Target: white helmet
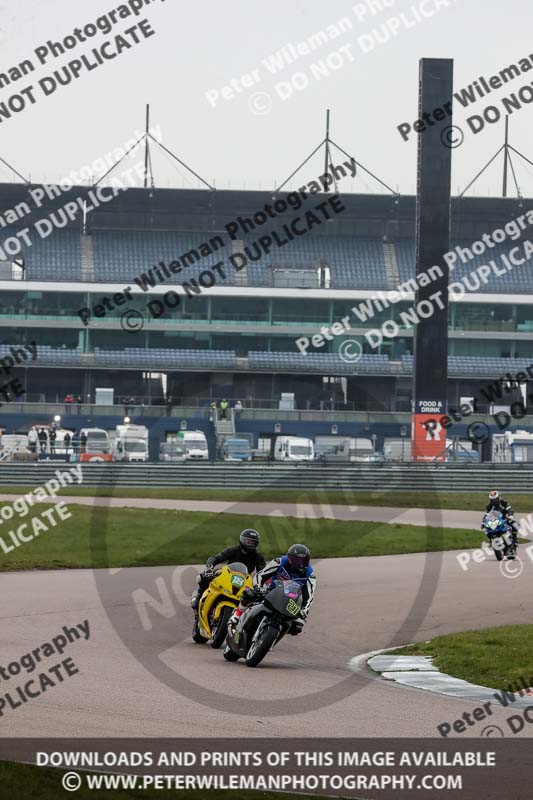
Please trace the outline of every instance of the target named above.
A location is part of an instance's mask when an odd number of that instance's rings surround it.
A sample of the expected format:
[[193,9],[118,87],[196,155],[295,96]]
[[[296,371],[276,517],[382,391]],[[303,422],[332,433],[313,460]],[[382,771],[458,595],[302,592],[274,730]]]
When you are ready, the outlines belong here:
[[489,492],[489,501],[492,505],[496,505],[500,500],[500,494],[498,491],[494,490]]

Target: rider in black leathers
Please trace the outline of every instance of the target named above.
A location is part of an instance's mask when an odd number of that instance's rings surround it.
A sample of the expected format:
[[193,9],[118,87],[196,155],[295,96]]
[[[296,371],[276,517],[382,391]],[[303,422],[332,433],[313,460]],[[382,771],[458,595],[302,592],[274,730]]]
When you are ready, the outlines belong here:
[[246,566],[250,574],[253,574],[254,570],[258,572],[264,568],[266,563],[265,558],[259,550],[260,535],[255,529],[246,529],[241,532],[238,546],[228,547],[207,559],[205,571],[197,577],[198,586],[191,599],[192,609],[197,610],[201,597],[208,586],[214,575],[214,569],[218,564],[240,562]]

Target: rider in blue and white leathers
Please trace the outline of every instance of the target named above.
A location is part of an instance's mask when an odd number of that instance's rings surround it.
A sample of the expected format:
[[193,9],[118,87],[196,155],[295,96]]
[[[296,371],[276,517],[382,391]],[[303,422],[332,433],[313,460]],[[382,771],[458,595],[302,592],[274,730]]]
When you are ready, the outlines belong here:
[[240,605],[234,615],[234,621],[238,620],[244,609],[253,603],[260,600],[276,580],[293,580],[302,586],[303,605],[298,619],[292,624],[291,633],[295,635],[301,632],[306,621],[314,598],[316,585],[316,577],[310,562],[310,551],[305,545],[295,544],[288,549],[287,554],[272,560],[260,571],[256,574],[254,582],[254,589],[248,589],[243,592]]

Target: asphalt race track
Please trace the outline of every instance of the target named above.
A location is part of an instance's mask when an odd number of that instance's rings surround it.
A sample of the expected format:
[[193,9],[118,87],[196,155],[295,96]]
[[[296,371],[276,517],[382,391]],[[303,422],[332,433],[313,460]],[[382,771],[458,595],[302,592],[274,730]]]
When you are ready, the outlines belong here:
[[[189,637],[192,612],[186,603],[195,573],[190,567],[102,570],[2,573],[1,664],[17,659],[59,633],[63,626],[90,620],[90,640],[71,643],[61,658],[72,657],[80,672],[16,709],[5,709],[0,721],[3,736],[73,737],[150,736],[365,736],[376,737],[437,736],[436,725],[458,718],[476,704],[390,684],[366,671],[354,675],[349,666],[350,659],[360,653],[431,638],[448,632],[531,621],[533,563],[524,556],[524,572],[513,580],[502,575],[494,558],[474,565],[466,572],[459,567],[455,552],[326,560],[316,564],[319,582],[310,620],[302,637],[287,637],[257,670],[225,662],[220,651],[193,644]],[[142,591],[156,594],[155,587],[172,586],[175,613],[148,611]],[[510,712],[495,708],[491,721],[496,724]],[[149,620],[150,630],[142,629],[140,606]],[[481,723],[462,735],[480,735]],[[9,681],[0,682],[2,694],[9,690]],[[47,668],[60,658],[47,659]]]

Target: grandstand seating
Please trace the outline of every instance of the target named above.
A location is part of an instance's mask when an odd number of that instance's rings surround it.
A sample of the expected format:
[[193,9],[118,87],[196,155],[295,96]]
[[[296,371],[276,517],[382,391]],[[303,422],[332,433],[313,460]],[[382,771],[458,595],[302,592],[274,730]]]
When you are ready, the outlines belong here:
[[[24,366],[56,365],[61,366],[95,366],[140,369],[181,370],[193,369],[206,370],[235,370],[244,365],[238,363],[235,351],[228,350],[137,348],[118,350],[95,348],[94,353],[83,354],[78,348],[55,348],[45,345],[38,345],[37,360],[24,362]],[[325,374],[378,374],[397,373],[399,368],[404,375],[411,375],[413,371],[413,355],[402,354],[400,367],[383,354],[363,354],[357,362],[352,363],[345,361],[336,353],[314,353],[249,351],[247,369],[262,371],[303,372]],[[448,363],[449,375],[495,377],[508,373],[515,374],[531,366],[533,359],[523,358],[505,358],[470,356],[449,356]],[[11,355],[11,348],[18,345],[0,345],[0,357]]]
[[[508,371],[514,374],[524,370],[532,365],[532,359],[522,358],[507,358],[472,356],[449,356],[448,361],[448,370],[451,375],[474,375],[488,377],[505,375]],[[407,374],[411,374],[413,370],[413,355],[402,355],[402,370]]]
[[[225,247],[184,268],[179,279],[187,279],[223,260],[227,261],[227,284],[267,287],[273,285],[271,267],[302,269],[329,266],[331,275],[330,287],[340,289],[394,289],[387,277],[382,240],[377,238],[319,235],[301,236],[281,248],[276,247],[267,255],[263,255],[256,261],[249,260],[246,269],[235,274],[227,259],[231,253],[231,243],[224,232]],[[200,246],[218,232],[127,231],[95,230],[92,234],[95,281],[129,282],[161,261],[169,262]],[[32,246],[24,251],[28,280],[81,281],[81,252],[79,231],[66,229],[57,231],[45,240],[33,235]],[[527,262],[502,276],[491,274],[480,290],[491,293],[533,292],[533,278]],[[493,258],[501,267],[500,255],[511,250],[507,241],[463,264],[459,258],[451,278],[457,281]],[[400,279],[402,283],[414,277],[415,241],[403,239],[394,243]],[[253,245],[259,235],[244,236],[244,246],[254,254]],[[464,241],[457,244],[466,248],[472,243]],[[5,236],[15,233],[6,229]]]
[[234,351],[219,350],[169,349],[150,348],[149,350],[140,348],[128,348],[118,351],[95,348],[95,364],[99,366],[118,367],[128,367],[132,369],[152,368],[169,369],[181,369],[185,368],[204,369],[231,369],[236,367],[236,355]]
[[367,372],[372,373],[390,372],[390,362],[386,355],[363,354],[356,363],[349,363],[336,354],[326,354],[310,353],[306,354],[286,352],[272,352],[250,351],[248,355],[250,369],[269,370],[288,370],[325,373],[346,373],[351,374]]
[[80,235],[78,231],[67,229],[63,230],[54,230],[53,234],[43,240],[34,232],[31,238],[32,246],[24,248],[24,254],[27,278],[31,280],[56,280],[81,281],[81,258]]

